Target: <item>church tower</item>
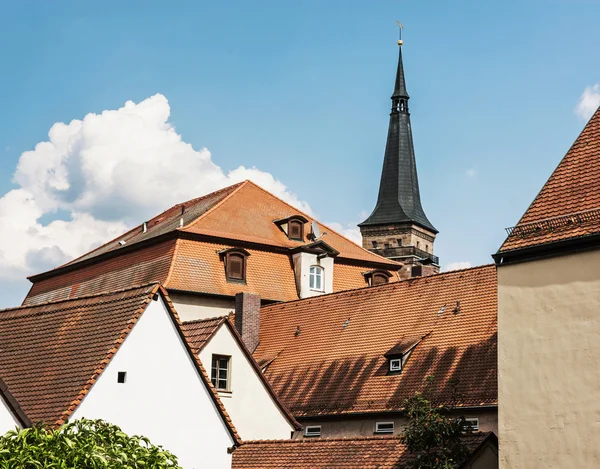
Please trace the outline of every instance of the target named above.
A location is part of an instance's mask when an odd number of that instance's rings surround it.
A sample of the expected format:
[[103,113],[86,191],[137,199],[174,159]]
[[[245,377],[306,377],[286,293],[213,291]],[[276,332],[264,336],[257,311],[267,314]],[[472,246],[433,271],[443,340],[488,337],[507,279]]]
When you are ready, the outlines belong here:
[[400,39],[398,65],[394,91],[391,98],[392,106],[382,172],[377,203],[371,215],[366,220],[359,224],[364,248],[388,258],[413,266],[412,275],[422,275],[439,272],[439,260],[433,253],[435,237],[438,232],[428,219],[421,205],[408,103],[409,97],[406,88],[402,57],[402,43]]

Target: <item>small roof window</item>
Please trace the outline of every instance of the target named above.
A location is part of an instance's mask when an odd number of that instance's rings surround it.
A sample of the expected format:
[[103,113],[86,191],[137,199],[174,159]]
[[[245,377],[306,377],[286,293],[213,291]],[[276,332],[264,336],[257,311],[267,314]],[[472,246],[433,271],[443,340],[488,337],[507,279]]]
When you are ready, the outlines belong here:
[[239,248],[232,248],[220,251],[218,253],[224,263],[226,277],[228,282],[246,283],[246,271],[247,259],[250,255],[249,251]]
[[363,277],[364,275],[365,280],[369,286],[373,286],[380,285],[388,283],[392,275],[390,272],[383,270],[378,269],[366,272],[363,272]]
[[276,220],[273,222],[287,235],[288,239],[298,241],[304,241],[304,226],[309,220],[301,215],[293,215],[288,217]]

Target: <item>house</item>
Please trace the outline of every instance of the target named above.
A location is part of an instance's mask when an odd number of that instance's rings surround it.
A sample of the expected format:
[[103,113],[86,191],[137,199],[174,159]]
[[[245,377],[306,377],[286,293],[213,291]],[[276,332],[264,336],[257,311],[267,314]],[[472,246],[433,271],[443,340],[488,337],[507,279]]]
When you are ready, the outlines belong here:
[[323,437],[328,438],[400,434],[405,421],[403,404],[406,398],[423,389],[428,375],[433,377],[431,398],[436,403],[455,407],[455,412],[465,416],[480,431],[497,431],[497,282],[495,265],[489,265],[310,298],[265,306],[261,309],[259,341],[254,356],[279,397],[304,427],[304,434],[296,434],[297,438]]
[[39,422],[58,427],[67,421],[83,417],[104,419],[120,426],[126,433],[146,435],[154,444],[159,444],[177,455],[182,466],[188,468],[231,468],[231,448],[239,444],[240,438],[200,362],[185,340],[180,323],[165,289],[155,284],[116,291],[0,311],[0,361],[2,425],[8,408],[15,420],[8,424],[22,427]]
[[[265,440],[288,439],[295,431],[302,430],[300,425],[280,400],[267,380],[237,331],[230,321],[228,317],[223,316],[215,318],[203,319],[183,323],[183,329],[192,350],[199,358],[201,362],[211,365],[210,372],[211,381],[240,435],[245,440]],[[248,301],[248,294],[238,294],[237,303]],[[254,310],[259,315],[259,298],[255,296],[250,300],[255,300],[257,304]]]
[[[414,455],[410,453],[398,437],[371,437],[364,438],[273,441],[255,441],[245,442],[234,451],[232,469],[278,469],[282,468],[293,469],[397,469],[414,460]],[[463,438],[470,453],[468,460],[462,465],[460,469],[496,469],[498,465],[498,445],[496,436],[492,432],[474,434]]]
[[599,386],[600,380],[600,320],[599,316],[600,294],[600,110],[597,110],[517,224],[508,230],[508,236],[494,257],[498,268],[499,396],[501,408],[499,424],[502,468],[543,467],[563,468],[600,466]]
[[28,306],[159,281],[168,292],[182,320],[200,319],[226,315],[234,309],[234,294],[242,292],[259,294],[264,304],[298,299],[397,279],[402,265],[360,247],[249,181],[245,181],[199,198],[175,206],[108,243],[56,269],[30,277],[33,284],[22,305]]
[[31,422],[24,412],[22,410],[19,404],[9,391],[7,386],[0,377],[0,435],[4,435],[7,431],[19,428],[23,428],[31,426]]

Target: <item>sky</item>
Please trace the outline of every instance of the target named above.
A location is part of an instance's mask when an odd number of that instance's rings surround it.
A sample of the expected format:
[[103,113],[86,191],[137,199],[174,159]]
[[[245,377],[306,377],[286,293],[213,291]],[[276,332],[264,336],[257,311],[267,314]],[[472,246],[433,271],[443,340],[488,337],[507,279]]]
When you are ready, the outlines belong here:
[[403,54],[423,207],[439,233],[434,248],[444,269],[489,263],[505,237],[504,228],[515,224],[600,103],[600,27],[600,0],[419,1],[415,0],[203,1],[0,1],[0,307],[20,304],[30,285],[26,276],[53,268],[115,236],[170,206],[248,177],[356,241],[358,224],[374,209],[381,170],[397,56],[397,19],[404,23]]

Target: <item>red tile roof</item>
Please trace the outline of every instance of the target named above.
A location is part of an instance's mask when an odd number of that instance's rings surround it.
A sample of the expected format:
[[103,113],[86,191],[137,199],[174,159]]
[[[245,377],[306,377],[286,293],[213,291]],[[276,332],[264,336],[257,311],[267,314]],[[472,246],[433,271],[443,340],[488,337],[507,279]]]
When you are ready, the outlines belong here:
[[[245,442],[233,452],[232,469],[391,469],[397,469],[414,460],[414,456],[408,450],[406,446],[400,442],[400,438],[391,436],[389,437],[374,437],[343,439],[318,439],[263,441],[249,441]],[[468,447],[473,453],[485,441],[490,437],[490,433],[481,433],[464,438]]]
[[182,322],[182,328],[186,338],[193,352],[197,354],[201,352],[209,341],[217,331],[223,323],[227,320],[227,316],[223,316],[212,318]]
[[[435,401],[448,404],[452,399],[453,382],[458,379],[458,406],[495,406],[497,402],[497,282],[495,266],[483,266],[378,286],[267,306],[261,309],[260,343],[254,354],[258,362],[272,360],[264,373],[280,397],[296,417],[320,415],[381,412],[402,410],[404,400],[423,387],[424,379],[430,375],[434,376]],[[388,375],[388,365],[384,354],[395,346],[415,337],[424,337],[413,350],[400,375]]]
[[[167,289],[208,294],[231,296],[239,292],[258,293],[264,300],[285,301],[298,299],[290,249],[309,243],[290,240],[274,221],[296,214],[312,219],[250,182],[246,181],[201,198],[175,206],[149,222],[145,234],[141,226],[68,264],[56,269],[30,278],[34,284],[23,305],[32,305],[47,301],[66,299],[149,282],[161,282]],[[339,252],[334,265],[334,290],[362,287],[366,284],[362,273],[374,265],[394,271],[400,268],[399,264],[372,253],[344,238],[325,226],[321,225],[322,240]],[[246,284],[231,283],[226,280],[223,262],[217,251],[242,246],[251,254],[248,260]],[[184,206],[184,227],[178,224]],[[127,240],[122,247],[118,240]]]
[[20,424],[23,427],[28,427],[33,424],[22,409],[20,405],[9,390],[8,387],[0,376],[0,401],[3,401],[8,407],[15,418]]
[[525,213],[513,231],[508,237],[500,249],[500,253],[600,233],[600,107],[592,117]]
[[[179,319],[165,290],[156,283],[138,287],[68,300],[45,303],[34,306],[0,310],[0,375],[31,422],[40,422],[60,426],[68,419],[90,390],[153,298],[157,293],[161,294],[174,321],[183,338]],[[231,421],[199,360],[184,341],[199,373],[235,441],[240,440]]]

